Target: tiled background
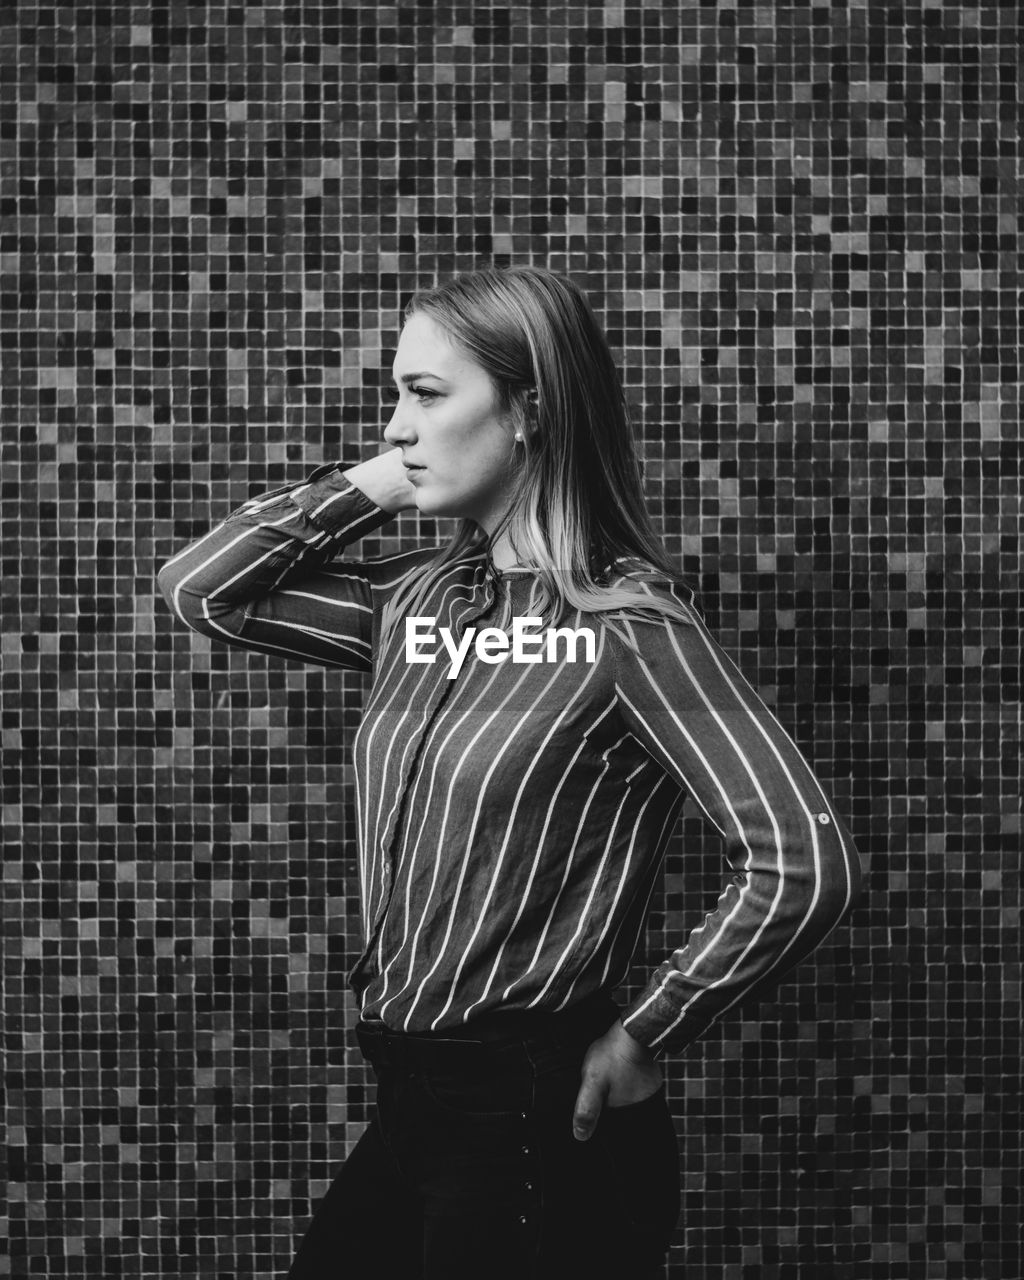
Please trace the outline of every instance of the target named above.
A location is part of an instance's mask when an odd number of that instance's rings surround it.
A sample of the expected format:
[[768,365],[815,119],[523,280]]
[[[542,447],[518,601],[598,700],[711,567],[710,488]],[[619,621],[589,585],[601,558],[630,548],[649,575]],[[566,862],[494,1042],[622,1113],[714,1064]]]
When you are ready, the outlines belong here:
[[[370,1088],[352,1041],[344,972],[356,946],[349,746],[364,692],[361,679],[210,646],[175,623],[155,593],[157,565],[248,496],[302,476],[322,459],[376,452],[386,415],[378,390],[393,353],[399,304],[414,287],[483,262],[534,262],[572,273],[605,318],[644,435],[649,497],[670,550],[700,573],[718,634],[808,753],[872,862],[868,893],[849,927],[767,1001],[668,1063],[684,1166],[684,1211],[671,1266],[672,1280],[1020,1280],[1020,440],[1021,34],[1016,3],[597,3],[581,6],[164,3],[6,5],[2,11],[3,709],[6,1066],[11,1250],[0,1271],[18,1276],[260,1277],[280,1275],[332,1170],[363,1127]],[[718,844],[683,820],[638,976],[697,923],[718,882]],[[362,548],[370,556],[451,531],[406,515]]]

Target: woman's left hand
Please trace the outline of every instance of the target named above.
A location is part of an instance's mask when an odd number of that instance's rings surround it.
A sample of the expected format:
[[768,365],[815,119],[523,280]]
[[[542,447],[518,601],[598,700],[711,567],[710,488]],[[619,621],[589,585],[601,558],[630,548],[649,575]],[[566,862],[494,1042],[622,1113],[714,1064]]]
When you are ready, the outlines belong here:
[[604,1106],[624,1106],[641,1101],[656,1092],[663,1080],[661,1068],[652,1054],[626,1031],[617,1019],[605,1034],[591,1044],[584,1059],[582,1070],[582,1083],[576,1099],[573,1118],[573,1133],[578,1140],[585,1141],[591,1137]]

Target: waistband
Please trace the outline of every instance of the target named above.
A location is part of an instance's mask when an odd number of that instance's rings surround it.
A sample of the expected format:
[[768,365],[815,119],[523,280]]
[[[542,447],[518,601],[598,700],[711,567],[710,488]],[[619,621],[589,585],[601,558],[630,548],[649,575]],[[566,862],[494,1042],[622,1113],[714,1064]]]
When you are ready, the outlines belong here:
[[549,1045],[567,1045],[597,1038],[607,1030],[619,1015],[618,1006],[608,994],[597,993],[562,1011],[518,1010],[497,1010],[468,1023],[434,1032],[405,1032],[393,1030],[376,1020],[361,1020],[355,1025],[356,1037],[365,1058],[373,1065],[417,1066],[423,1069],[442,1069],[477,1065],[506,1056],[527,1042],[540,1041]]

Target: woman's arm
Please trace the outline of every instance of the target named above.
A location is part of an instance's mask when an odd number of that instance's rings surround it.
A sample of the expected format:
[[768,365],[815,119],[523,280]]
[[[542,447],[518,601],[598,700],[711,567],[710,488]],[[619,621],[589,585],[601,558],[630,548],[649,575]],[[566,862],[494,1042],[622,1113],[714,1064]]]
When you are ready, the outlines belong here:
[[416,487],[409,482],[403,463],[403,449],[391,448],[378,455],[342,472],[342,477],[349,483],[357,487],[379,507],[390,514],[396,514],[402,510],[415,508]]
[[[675,622],[628,624],[643,656],[638,659],[615,635],[609,635],[616,651],[618,703],[625,722],[635,738],[686,790],[722,837],[729,874],[717,904],[686,942],[657,968],[644,991],[621,1017],[622,1024],[634,1039],[652,1051],[681,1049],[737,1002],[775,981],[816,947],[845,916],[859,893],[862,872],[853,839],[803,758],[780,724],[708,631],[698,612],[687,604],[693,626]],[[644,589],[668,592],[672,588],[647,583]],[[673,591],[673,597],[686,605],[686,597]]]
[[400,450],[395,449],[343,471],[338,463],[320,466],[305,480],[247,501],[210,532],[173,557],[158,573],[159,586],[174,613],[193,629],[209,637],[251,649],[323,664],[369,671],[372,663],[373,575],[387,575],[383,567],[336,560],[344,548],[415,504],[415,489],[404,476]]

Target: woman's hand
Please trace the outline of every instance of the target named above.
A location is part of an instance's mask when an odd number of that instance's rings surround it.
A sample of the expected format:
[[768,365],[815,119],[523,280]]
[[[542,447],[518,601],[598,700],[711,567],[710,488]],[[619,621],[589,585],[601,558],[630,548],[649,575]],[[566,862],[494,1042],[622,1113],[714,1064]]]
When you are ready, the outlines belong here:
[[663,1080],[661,1068],[652,1054],[626,1031],[617,1019],[608,1032],[591,1044],[583,1061],[581,1086],[577,1096],[573,1118],[574,1137],[584,1142],[592,1135],[604,1106],[622,1106],[641,1101],[656,1092]]
[[343,477],[360,490],[383,510],[395,514],[403,510],[416,508],[416,488],[410,481],[402,462],[403,450],[394,447],[341,473]]

